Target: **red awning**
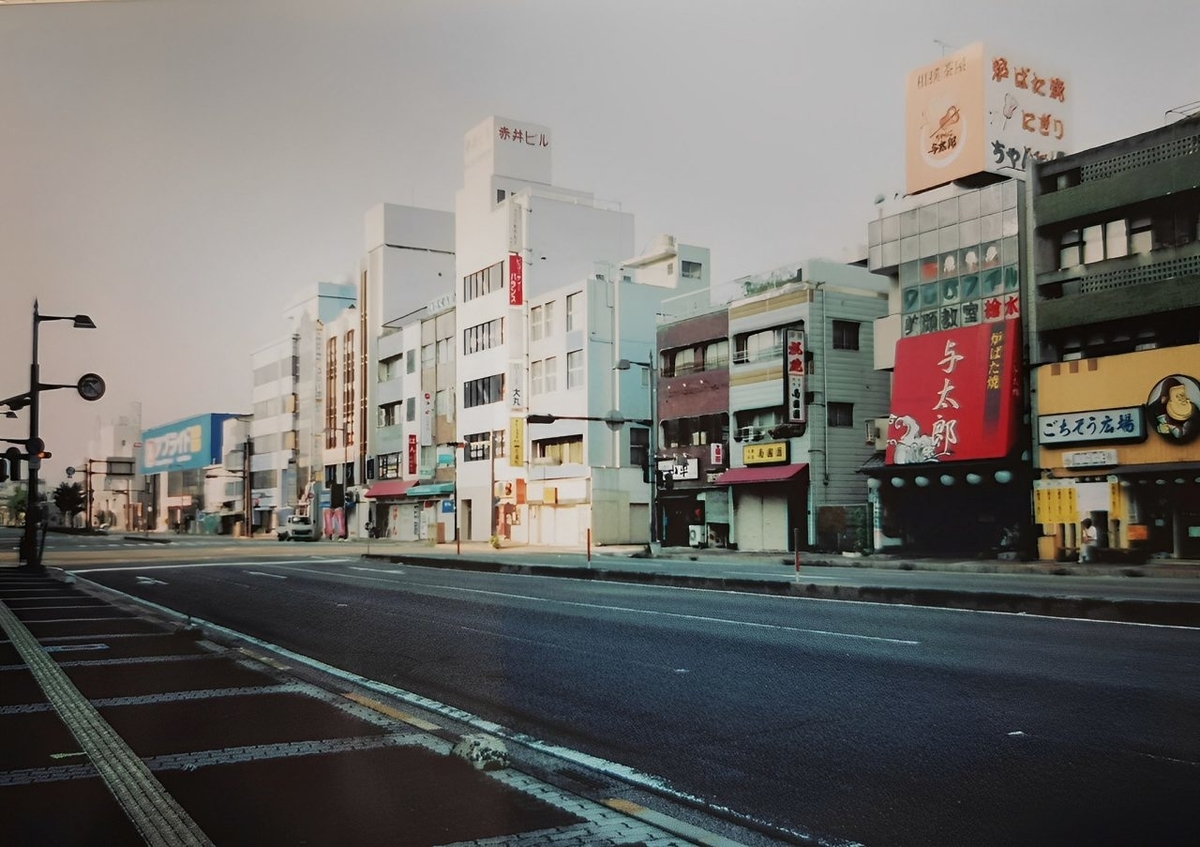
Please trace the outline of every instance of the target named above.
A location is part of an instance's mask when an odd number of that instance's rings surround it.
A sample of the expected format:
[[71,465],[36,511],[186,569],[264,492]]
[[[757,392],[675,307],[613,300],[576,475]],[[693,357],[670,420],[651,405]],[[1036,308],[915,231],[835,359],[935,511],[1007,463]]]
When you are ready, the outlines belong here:
[[403,497],[409,488],[416,484],[416,481],[400,480],[387,480],[378,482],[373,485],[366,491],[364,496],[368,498],[398,497]]
[[751,483],[760,483],[783,482],[794,478],[806,470],[808,464],[795,464],[758,467],[733,468],[725,472],[715,480],[715,484],[721,485]]

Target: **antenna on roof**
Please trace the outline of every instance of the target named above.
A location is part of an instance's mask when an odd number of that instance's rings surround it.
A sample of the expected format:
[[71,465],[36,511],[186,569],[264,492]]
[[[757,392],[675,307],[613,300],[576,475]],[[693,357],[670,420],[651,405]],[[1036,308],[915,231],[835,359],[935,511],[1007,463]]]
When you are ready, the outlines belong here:
[[933,39],[934,43],[939,45],[942,49],[942,56],[946,55],[947,51],[953,49],[953,45],[949,44],[949,43],[939,39]]

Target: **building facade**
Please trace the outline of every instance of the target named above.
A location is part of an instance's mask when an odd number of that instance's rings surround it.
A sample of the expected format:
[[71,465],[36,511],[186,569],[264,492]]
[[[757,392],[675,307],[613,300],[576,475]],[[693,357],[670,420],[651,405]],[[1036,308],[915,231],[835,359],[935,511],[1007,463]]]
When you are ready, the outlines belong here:
[[1038,475],[1034,491],[1040,556],[1051,559],[1079,546],[1079,521],[1091,517],[1099,531],[1101,546],[1176,557],[1200,557],[1200,118],[1191,117],[1158,129],[1035,166],[1030,178],[1035,236],[1030,247],[1034,274],[1030,303],[1033,319],[1034,434]]

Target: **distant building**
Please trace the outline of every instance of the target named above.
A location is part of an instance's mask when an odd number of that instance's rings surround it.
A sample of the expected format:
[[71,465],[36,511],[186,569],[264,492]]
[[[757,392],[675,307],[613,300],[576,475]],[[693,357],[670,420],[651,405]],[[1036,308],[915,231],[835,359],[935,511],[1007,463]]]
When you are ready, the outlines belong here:
[[149,512],[149,495],[145,478],[138,474],[120,474],[108,475],[108,458],[125,458],[133,460],[140,442],[141,428],[141,403],[131,403],[123,413],[96,419],[96,437],[88,441],[88,454],[78,462],[73,482],[78,482],[91,496],[90,508],[75,519],[82,523],[90,516],[93,524],[109,523],[114,532],[146,528],[151,520]]

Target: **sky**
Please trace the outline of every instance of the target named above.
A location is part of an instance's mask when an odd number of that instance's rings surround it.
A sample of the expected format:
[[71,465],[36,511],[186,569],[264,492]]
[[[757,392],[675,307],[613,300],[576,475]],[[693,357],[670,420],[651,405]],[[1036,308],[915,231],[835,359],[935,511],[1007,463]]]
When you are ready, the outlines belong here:
[[[90,314],[99,328],[80,331],[61,321],[40,324],[41,381],[70,384],[87,371],[107,380],[107,396],[89,404],[71,390],[43,394],[40,432],[52,453],[43,476],[60,479],[67,464],[80,466],[99,424],[140,402],[145,428],[206,412],[246,412],[250,407],[250,354],[287,333],[283,309],[305,285],[351,278],[363,251],[363,215],[380,201],[452,211],[461,176],[462,135],[490,114],[546,125],[553,131],[555,185],[589,192],[634,214],[638,252],[662,232],[710,249],[714,284],[817,256],[837,258],[864,241],[875,197],[904,192],[904,86],[907,73],[978,39],[1036,57],[1069,80],[1075,143],[1081,150],[1164,125],[1172,109],[1200,100],[1200,3],[1190,0],[1119,4],[1106,0],[912,0],[908,2],[761,0],[120,0],[0,7],[0,399],[28,389],[34,298],[45,315]],[[28,436],[28,412],[0,421],[0,439]]]

